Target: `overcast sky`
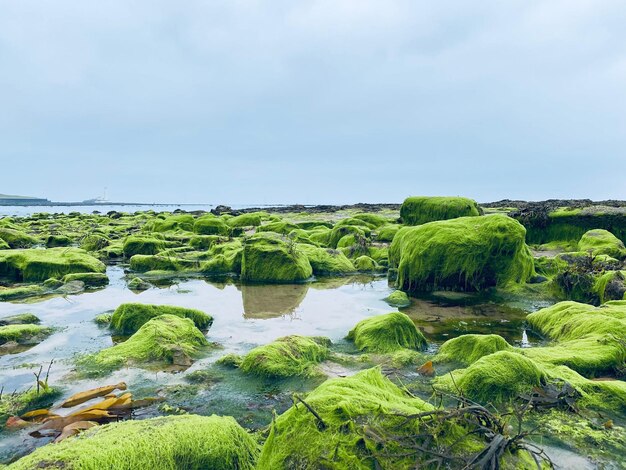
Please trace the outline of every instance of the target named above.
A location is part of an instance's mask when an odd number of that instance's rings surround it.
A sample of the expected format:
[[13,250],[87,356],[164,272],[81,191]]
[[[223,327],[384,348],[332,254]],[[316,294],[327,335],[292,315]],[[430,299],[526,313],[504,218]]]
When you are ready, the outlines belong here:
[[124,0],[0,0],[0,193],[40,196],[56,200],[80,200],[101,195],[105,185],[111,200],[151,202],[256,203],[337,203],[401,201],[407,195],[463,195],[486,201],[508,198],[532,199],[559,198],[626,198],[626,3],[622,0],[397,1],[393,0],[214,1]]

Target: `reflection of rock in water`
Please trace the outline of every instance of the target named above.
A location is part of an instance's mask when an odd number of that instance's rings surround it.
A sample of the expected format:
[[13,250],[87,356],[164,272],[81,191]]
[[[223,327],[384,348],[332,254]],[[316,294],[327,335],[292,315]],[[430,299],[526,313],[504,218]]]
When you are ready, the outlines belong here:
[[304,299],[307,293],[309,286],[306,284],[279,284],[277,285],[240,285],[239,288],[242,293],[245,318],[272,318],[292,314]]
[[375,276],[368,274],[356,274],[358,275],[327,277],[318,277],[316,282],[311,283],[310,287],[317,290],[335,289],[345,285],[357,283],[358,284],[368,284],[382,278],[381,276]]

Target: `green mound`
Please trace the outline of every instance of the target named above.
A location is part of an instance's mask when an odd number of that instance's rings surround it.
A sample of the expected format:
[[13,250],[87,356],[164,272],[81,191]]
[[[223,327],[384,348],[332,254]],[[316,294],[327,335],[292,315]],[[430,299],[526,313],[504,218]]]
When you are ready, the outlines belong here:
[[109,282],[107,275],[103,273],[74,273],[72,274],[68,274],[63,277],[62,282],[67,283],[74,281],[79,281],[84,282],[85,286],[94,287],[101,287],[107,285]]
[[397,233],[390,247],[389,255],[390,267],[397,267],[397,286],[403,290],[410,291],[427,291],[444,289],[478,291],[486,288],[527,282],[534,274],[533,260],[529,250],[525,243],[525,228],[514,219],[501,215],[493,215],[482,217],[464,217],[450,220],[433,222],[415,227],[405,227]]
[[165,243],[163,239],[151,236],[143,235],[131,235],[124,240],[123,247],[123,252],[126,257],[130,257],[134,255],[154,255],[164,250],[165,248]]
[[528,356],[548,363],[567,366],[584,375],[595,376],[613,372],[623,367],[626,360],[626,345],[623,340],[626,336],[626,301],[610,301],[600,307],[569,301],[564,301],[528,315],[527,320],[531,327],[555,341],[553,346],[542,348],[532,348],[524,352]]
[[[372,458],[374,449],[380,450],[378,435],[394,434],[415,435],[420,431],[420,420],[411,421],[409,425],[400,415],[409,415],[432,410],[432,406],[418,398],[411,397],[382,375],[378,367],[360,372],[351,377],[327,380],[306,397],[306,404],[317,414],[319,419],[301,403],[297,403],[272,422],[268,438],[263,446],[257,469],[262,470],[290,468],[296,469],[356,469],[369,470],[375,468],[403,469],[416,468],[415,452],[409,452],[392,441],[385,442],[385,451],[375,453],[376,459]],[[441,441],[461,436],[460,429],[450,427],[441,430]],[[423,454],[424,461],[429,459],[428,454]],[[370,428],[378,428],[377,432]]]
[[383,300],[391,306],[398,308],[408,307],[411,303],[410,299],[406,293],[400,290],[396,290]]
[[368,256],[364,255],[357,257],[354,261],[354,265],[358,271],[363,272],[374,272],[379,270],[380,268],[374,259]]
[[110,240],[106,237],[102,235],[98,234],[90,234],[82,239],[80,244],[80,248],[89,251],[97,251],[102,249],[106,247],[110,244]]
[[467,334],[446,341],[440,348],[435,359],[439,362],[458,362],[467,366],[475,362],[481,358],[499,351],[512,351],[513,349],[503,337],[493,334],[487,335],[471,334]]
[[0,345],[5,345],[12,342],[22,345],[36,344],[42,341],[53,332],[52,328],[49,328],[34,324],[14,324],[10,325],[0,326]]
[[78,359],[77,364],[79,371],[88,376],[95,376],[102,375],[128,364],[139,366],[149,365],[153,363],[164,365],[172,364],[177,365],[184,365],[189,363],[191,358],[197,357],[209,344],[204,336],[191,320],[173,315],[161,315],[150,320],[142,326],[126,341],[96,353]]
[[354,341],[358,349],[363,351],[383,353],[389,353],[405,348],[417,350],[422,350],[428,345],[422,333],[418,330],[413,322],[406,314],[398,312],[393,312],[388,314],[380,315],[360,321],[348,334],[347,339]]
[[313,274],[320,275],[335,275],[354,273],[356,270],[352,262],[340,251],[327,248],[321,248],[310,245],[299,244],[297,249],[306,254],[312,268]]
[[222,219],[211,215],[212,216],[204,216],[196,220],[193,229],[194,233],[201,235],[229,235],[230,231],[229,225]]
[[209,328],[213,322],[213,318],[202,311],[183,307],[164,305],[155,305],[136,303],[126,303],[117,307],[112,316],[111,321],[111,328],[121,334],[131,334],[137,331],[146,323],[153,318],[163,315],[173,315],[182,318],[190,318],[198,329],[205,330]]
[[294,282],[306,280],[312,275],[312,268],[306,254],[298,249],[297,243],[288,243],[277,237],[255,235],[245,242],[241,263],[241,279],[250,282]]
[[3,240],[9,247],[14,249],[19,248],[28,248],[40,242],[38,239],[21,231],[10,228],[4,227],[0,227],[0,240]]
[[540,386],[546,379],[545,373],[541,369],[533,360],[511,351],[500,351],[482,357],[465,369],[454,370],[450,375],[438,377],[434,383],[454,393],[460,392],[465,396],[484,404],[489,403],[497,404],[508,401],[522,393],[530,392],[532,388]]
[[50,407],[54,399],[60,395],[60,390],[49,387],[46,389],[40,388],[39,392],[35,387],[22,392],[4,393],[0,398],[0,429],[4,426],[7,419],[11,416],[18,416],[26,412],[37,409]]
[[143,230],[149,232],[169,232],[174,231],[178,232],[182,231],[191,232],[193,229],[195,220],[193,216],[188,214],[182,214],[180,215],[173,215],[149,220],[144,226]]
[[67,439],[57,444],[47,444],[7,467],[13,470],[42,468],[72,470],[86,470],[105,469],[128,470],[144,469],[163,470],[193,469],[202,470],[210,469],[217,470],[254,470],[258,452],[258,446],[253,438],[231,417],[185,415],[162,417],[136,421],[132,420],[95,427],[83,432],[77,437]]
[[62,235],[49,235],[46,239],[45,244],[47,248],[60,247],[65,247],[71,245],[72,241],[68,236]]
[[395,236],[398,231],[400,230],[401,226],[396,224],[391,224],[380,227],[377,232],[376,239],[381,242],[391,242]]
[[254,227],[261,225],[262,219],[265,213],[259,212],[249,213],[239,215],[229,219],[226,221],[227,225],[233,228]]
[[40,323],[40,319],[36,315],[28,313],[19,314],[0,318],[0,326],[12,325],[25,324],[36,324]]
[[92,272],[99,273],[105,273],[105,265],[100,261],[83,250],[75,248],[52,248],[48,249],[0,250],[0,276],[18,281],[31,282],[44,281],[50,278],[61,278],[67,274]]
[[462,217],[479,216],[480,212],[478,205],[474,200],[461,197],[408,197],[403,203],[400,209],[400,216],[404,224],[409,225],[419,225],[433,221],[444,220]]
[[590,252],[594,255],[607,255],[618,260],[626,257],[626,249],[623,242],[610,232],[602,229],[596,229],[585,232],[578,243],[578,250],[581,251]]
[[16,300],[34,296],[42,295],[46,292],[45,289],[38,285],[26,285],[28,286],[23,286],[8,288],[0,287],[0,301],[5,301]]
[[329,354],[330,339],[320,337],[308,337],[296,335],[292,335],[280,338],[273,342],[253,349],[244,357],[240,365],[240,369],[247,373],[268,377],[286,377],[311,374],[315,365],[327,358]]

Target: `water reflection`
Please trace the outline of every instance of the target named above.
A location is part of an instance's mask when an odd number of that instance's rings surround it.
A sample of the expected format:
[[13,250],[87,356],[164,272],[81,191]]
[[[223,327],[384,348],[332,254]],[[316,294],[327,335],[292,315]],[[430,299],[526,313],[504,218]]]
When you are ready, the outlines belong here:
[[242,294],[244,313],[244,318],[249,319],[259,319],[274,318],[287,315],[293,315],[306,296],[309,288],[308,284],[255,285],[244,285],[237,286]]

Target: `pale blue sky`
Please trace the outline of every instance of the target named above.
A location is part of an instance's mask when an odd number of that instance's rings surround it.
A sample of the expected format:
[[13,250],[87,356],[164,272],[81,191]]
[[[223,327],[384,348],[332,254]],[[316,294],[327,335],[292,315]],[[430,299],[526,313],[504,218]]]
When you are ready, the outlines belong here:
[[111,199],[150,202],[265,203],[319,203],[396,202],[411,194],[464,195],[483,201],[505,198],[540,199],[556,197],[626,198],[626,3],[622,0],[399,1],[393,0],[216,1],[114,0],[105,1],[33,0],[0,0],[0,193],[42,196],[57,200],[79,200],[100,195],[106,185]]

